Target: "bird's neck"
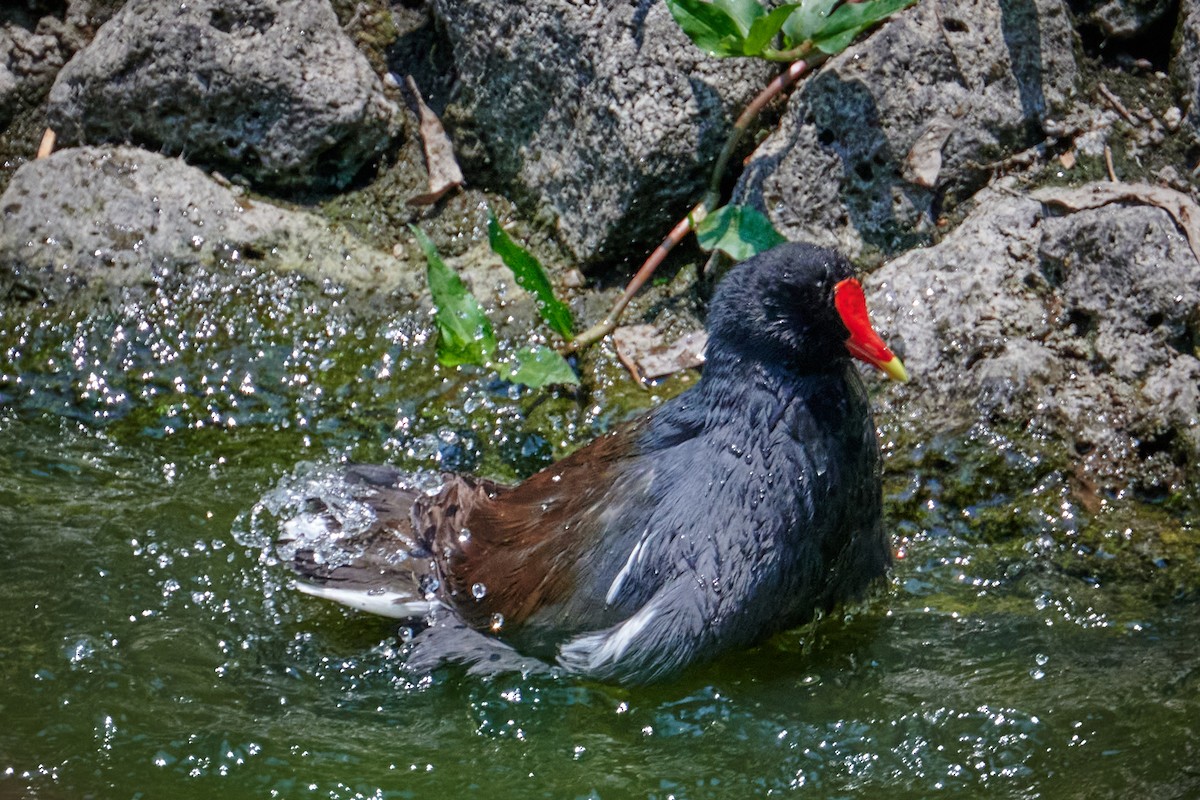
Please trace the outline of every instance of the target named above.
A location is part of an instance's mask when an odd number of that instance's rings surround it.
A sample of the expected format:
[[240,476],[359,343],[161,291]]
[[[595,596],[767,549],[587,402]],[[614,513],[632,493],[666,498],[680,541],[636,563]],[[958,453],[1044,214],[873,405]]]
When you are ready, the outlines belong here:
[[779,400],[812,393],[829,391],[832,387],[846,383],[848,359],[833,360],[819,370],[798,368],[795,364],[768,358],[756,358],[727,353],[710,353],[698,390],[710,406],[723,406],[735,402],[751,402],[758,398],[772,398]]
[[857,376],[847,360],[833,362],[823,371],[799,371],[789,365],[767,360],[718,353],[711,354],[705,365],[703,375],[697,387],[660,408],[653,420],[651,438],[662,444],[704,433],[709,436],[727,435],[742,439],[767,436],[789,406],[798,400],[806,404],[840,405]]

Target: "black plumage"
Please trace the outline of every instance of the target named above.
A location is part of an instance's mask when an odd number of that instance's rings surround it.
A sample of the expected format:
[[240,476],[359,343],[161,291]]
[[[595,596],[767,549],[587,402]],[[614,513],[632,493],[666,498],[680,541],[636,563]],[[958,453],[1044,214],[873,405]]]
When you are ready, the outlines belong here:
[[304,591],[428,626],[413,642],[412,662],[426,667],[449,659],[503,667],[540,662],[595,679],[627,683],[657,681],[729,649],[747,646],[859,595],[888,569],[891,548],[882,530],[878,446],[865,388],[850,359],[852,354],[904,380],[903,368],[866,322],[865,305],[849,264],[832,250],[790,243],[744,262],[723,280],[710,306],[706,366],[697,386],[515,486],[448,474],[435,492],[416,491],[407,475],[387,467],[350,467],[345,476],[373,517],[369,526],[337,540],[340,557],[315,559],[321,537],[339,533],[339,516],[319,503],[291,522],[286,545]]

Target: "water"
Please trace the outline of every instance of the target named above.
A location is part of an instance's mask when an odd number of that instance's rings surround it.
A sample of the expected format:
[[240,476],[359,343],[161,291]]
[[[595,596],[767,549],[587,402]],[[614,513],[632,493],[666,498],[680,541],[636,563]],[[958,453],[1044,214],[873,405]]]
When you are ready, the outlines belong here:
[[256,288],[227,293],[157,287],[162,304],[0,314],[0,628],[0,797],[625,798],[739,798],[777,794],[830,798],[1200,797],[1200,617],[1197,613],[1197,534],[1185,515],[1154,507],[1084,515],[1060,465],[999,432],[978,428],[911,441],[902,410],[884,419],[889,521],[901,558],[888,585],[861,606],[692,672],[669,685],[629,690],[562,679],[408,674],[397,657],[404,631],[393,624],[289,591],[286,571],[247,538],[248,513],[300,464],[353,459],[393,461],[409,469],[468,468],[507,478],[530,472],[656,396],[622,391],[601,362],[599,387],[585,397],[516,391],[485,376],[432,368],[425,316],[384,309],[367,325],[318,286],[260,280]]

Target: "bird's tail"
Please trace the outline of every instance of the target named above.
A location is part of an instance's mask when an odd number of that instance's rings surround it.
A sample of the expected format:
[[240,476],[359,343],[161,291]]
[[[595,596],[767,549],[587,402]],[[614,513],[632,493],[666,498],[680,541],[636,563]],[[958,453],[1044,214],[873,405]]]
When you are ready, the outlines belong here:
[[426,619],[438,606],[438,577],[428,542],[414,523],[414,506],[430,487],[424,478],[383,466],[353,465],[308,476],[299,484],[278,489],[289,496],[278,503],[281,534],[275,543],[278,555],[298,576],[296,587],[302,592],[386,617],[409,620]]

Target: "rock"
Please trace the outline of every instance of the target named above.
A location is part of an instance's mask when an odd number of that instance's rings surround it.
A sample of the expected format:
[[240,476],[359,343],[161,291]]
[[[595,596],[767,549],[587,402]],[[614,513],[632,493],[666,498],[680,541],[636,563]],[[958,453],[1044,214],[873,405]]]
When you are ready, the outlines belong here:
[[39,33],[9,22],[0,27],[0,129],[7,126],[18,109],[33,104],[43,96],[65,61],[58,37],[47,33]]
[[265,187],[343,186],[388,144],[398,127],[398,108],[384,96],[382,82],[340,27],[327,1],[312,0],[132,0],[98,30],[95,39],[62,69],[51,91],[48,116],[62,143],[132,142],[183,156],[190,162],[218,169]]
[[945,427],[982,419],[1024,428],[1071,448],[1093,481],[1114,493],[1129,485],[1156,496],[1177,489],[1200,474],[1200,264],[1169,214],[1154,206],[1116,204],[1060,215],[1006,183],[981,193],[975,210],[940,244],[904,254],[872,274],[870,306],[887,338],[901,340],[914,381],[905,396]]
[[1174,4],[1168,0],[1088,0],[1077,7],[1076,12],[1084,23],[1094,27],[1106,38],[1117,39],[1129,39],[1141,35],[1154,25],[1163,21],[1174,8]]
[[420,272],[392,257],[370,248],[311,213],[284,209],[246,196],[180,160],[128,147],[84,147],[64,150],[21,166],[0,198],[0,297],[42,297],[52,300],[64,299],[83,287],[134,286],[155,280],[158,276],[185,274],[189,265],[243,264],[271,269],[298,271],[319,280],[330,280],[354,290],[412,293],[418,290]]
[[1200,0],[1181,0],[1176,40],[1179,52],[1171,59],[1171,70],[1184,113],[1183,126],[1194,139],[1200,139]]
[[542,0],[513,4],[482,0],[434,0],[433,8],[450,41],[461,86],[460,98],[447,111],[446,120],[468,173],[484,169],[513,187],[513,193],[557,226],[560,240],[577,260],[584,264],[649,250],[702,195],[711,166],[737,114],[780,68],[751,60],[720,60],[709,57],[687,39],[662,3],[631,0],[601,3]]
[[1072,30],[1067,9],[1061,0],[1013,3],[996,0],[925,0],[881,26],[875,33],[832,60],[794,94],[779,129],[759,147],[738,184],[734,199],[764,209],[786,237],[838,247],[853,256],[869,246],[891,253],[928,240],[938,210],[972,194],[989,176],[984,166],[1041,141],[1047,117],[1065,110],[1076,80]]

